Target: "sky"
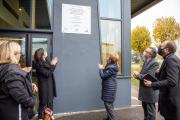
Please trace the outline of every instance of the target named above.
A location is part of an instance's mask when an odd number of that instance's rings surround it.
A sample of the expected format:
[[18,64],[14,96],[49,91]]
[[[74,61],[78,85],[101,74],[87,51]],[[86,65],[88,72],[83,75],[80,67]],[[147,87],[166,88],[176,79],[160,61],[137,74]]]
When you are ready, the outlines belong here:
[[137,16],[132,19],[131,20],[131,30],[137,26],[146,26],[149,30],[152,36],[153,26],[153,25],[156,19],[162,17],[166,17],[173,16],[179,24],[180,22],[180,0],[163,0],[163,1],[159,3],[147,10]]

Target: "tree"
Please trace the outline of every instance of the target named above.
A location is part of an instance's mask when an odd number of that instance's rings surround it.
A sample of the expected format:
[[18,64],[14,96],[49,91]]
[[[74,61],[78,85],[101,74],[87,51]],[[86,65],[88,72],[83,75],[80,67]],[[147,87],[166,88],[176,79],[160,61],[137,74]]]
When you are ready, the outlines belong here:
[[162,17],[157,19],[156,19],[153,30],[153,36],[155,40],[156,43],[161,43],[167,40],[175,40],[179,38],[180,38],[180,24],[176,22],[175,18],[173,17]]
[[131,46],[134,51],[139,54],[141,60],[139,61],[142,62],[143,60],[143,54],[144,50],[148,48],[151,44],[151,40],[150,33],[146,27],[144,26],[138,26],[132,30],[131,35]]

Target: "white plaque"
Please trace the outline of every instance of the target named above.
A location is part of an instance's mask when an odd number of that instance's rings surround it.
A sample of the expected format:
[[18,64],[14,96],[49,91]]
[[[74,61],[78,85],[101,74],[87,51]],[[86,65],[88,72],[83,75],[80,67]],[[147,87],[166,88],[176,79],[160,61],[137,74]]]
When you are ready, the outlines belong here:
[[70,4],[62,4],[62,33],[68,33],[85,34],[91,34],[91,7],[87,6],[74,5]]

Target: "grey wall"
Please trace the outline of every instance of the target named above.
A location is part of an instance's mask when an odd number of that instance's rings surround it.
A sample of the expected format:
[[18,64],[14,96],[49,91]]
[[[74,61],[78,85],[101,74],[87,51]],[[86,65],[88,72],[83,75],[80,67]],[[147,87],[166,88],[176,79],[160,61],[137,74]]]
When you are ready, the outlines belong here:
[[[53,54],[59,58],[61,62],[57,66],[55,73],[56,83],[58,95],[54,102],[54,108],[56,113],[63,112],[71,112],[82,111],[95,110],[104,108],[103,103],[100,98],[101,98],[101,81],[99,77],[97,65],[101,62],[100,47],[100,43],[98,21],[98,17],[97,0],[54,0],[54,26],[53,31],[54,29],[53,40]],[[61,9],[62,3],[66,3],[78,5],[92,6],[92,12],[91,14],[92,18],[91,27],[92,31],[91,35],[75,34],[61,34],[61,20],[62,16],[61,15],[62,11]],[[130,0],[124,0],[124,10],[123,11],[125,19],[123,23],[123,34],[124,32],[123,38],[124,42],[123,43],[123,54],[126,54],[126,57],[123,56],[123,65],[124,75],[122,75],[127,77],[126,78],[122,77],[118,80],[118,85],[117,98],[115,103],[116,107],[120,107],[130,105],[130,80],[128,76],[130,75],[130,31]]]

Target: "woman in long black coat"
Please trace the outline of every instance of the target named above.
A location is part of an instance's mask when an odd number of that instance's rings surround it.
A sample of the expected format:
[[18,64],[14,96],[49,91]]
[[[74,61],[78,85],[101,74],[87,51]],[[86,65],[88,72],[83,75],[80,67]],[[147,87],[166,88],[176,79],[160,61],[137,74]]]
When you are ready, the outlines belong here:
[[102,95],[101,99],[105,102],[104,103],[106,109],[107,115],[107,120],[115,120],[115,116],[113,110],[114,109],[113,104],[115,100],[117,87],[117,83],[116,78],[118,71],[117,59],[117,55],[115,53],[111,53],[110,55],[109,62],[105,67],[104,69],[103,65],[99,65],[99,67],[100,71],[99,69],[100,76],[102,80]]
[[36,51],[34,56],[35,60],[35,67],[38,79],[38,83],[39,97],[39,102],[38,117],[39,119],[43,119],[44,111],[46,107],[51,108],[49,109],[53,110],[53,100],[55,96],[56,98],[56,88],[55,81],[53,73],[55,69],[56,63],[57,65],[58,59],[56,57],[52,59],[51,63],[47,61],[47,53],[43,50],[45,49],[41,48],[37,50]]

